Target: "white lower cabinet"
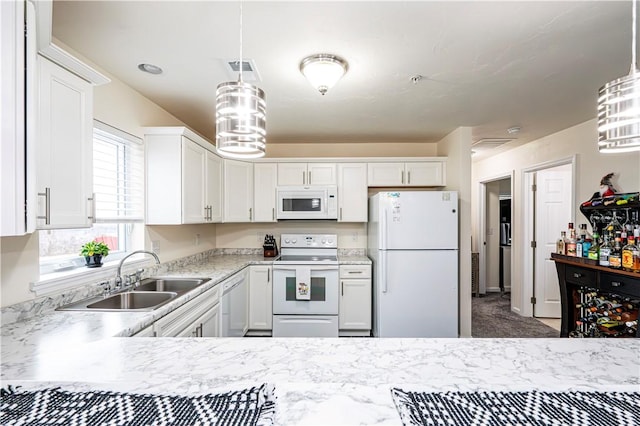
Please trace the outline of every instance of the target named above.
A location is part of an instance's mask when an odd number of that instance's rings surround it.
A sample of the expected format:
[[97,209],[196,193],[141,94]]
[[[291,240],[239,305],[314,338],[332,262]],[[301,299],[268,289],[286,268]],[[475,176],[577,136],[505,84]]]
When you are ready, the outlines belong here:
[[131,337],[155,337],[154,326],[153,324],[132,335],[134,336]]
[[339,336],[369,336],[371,331],[372,315],[372,298],[371,265],[340,265],[340,272],[339,324]]
[[153,326],[155,336],[160,337],[218,337],[220,333],[220,290],[218,285],[189,302],[156,321]]
[[249,330],[272,331],[272,266],[252,265],[249,272]]

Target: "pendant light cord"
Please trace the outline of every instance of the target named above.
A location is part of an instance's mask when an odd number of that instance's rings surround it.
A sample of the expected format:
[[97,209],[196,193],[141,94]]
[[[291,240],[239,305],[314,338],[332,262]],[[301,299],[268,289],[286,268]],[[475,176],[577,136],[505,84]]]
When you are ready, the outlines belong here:
[[[240,2],[240,38],[239,36],[240,44],[240,48],[239,69],[239,81],[242,82],[243,54],[243,49],[242,51],[243,43],[243,4],[242,0]],[[635,10],[634,8],[634,12],[635,14]]]

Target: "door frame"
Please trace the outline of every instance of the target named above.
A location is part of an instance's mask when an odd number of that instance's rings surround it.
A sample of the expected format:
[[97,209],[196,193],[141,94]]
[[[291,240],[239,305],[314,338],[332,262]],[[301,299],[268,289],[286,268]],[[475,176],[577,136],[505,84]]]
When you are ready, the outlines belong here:
[[[479,293],[482,294],[486,293],[486,275],[487,271],[486,264],[486,207],[486,197],[487,193],[486,189],[486,185],[493,182],[505,179],[511,179],[511,197],[512,217],[511,221],[512,237],[512,245],[513,243],[513,227],[514,207],[513,203],[515,176],[515,169],[510,172],[482,179],[479,183],[478,192],[478,239],[477,244],[479,256]],[[513,256],[511,259],[511,269],[513,272]]]
[[522,299],[520,305],[522,310],[512,307],[513,311],[518,313],[522,316],[529,317],[533,317],[534,311],[534,307],[532,300],[535,293],[535,260],[534,251],[530,243],[534,241],[536,221],[535,214],[535,197],[531,187],[535,182],[535,173],[539,171],[548,169],[564,165],[571,165],[571,194],[570,205],[572,206],[570,214],[571,219],[575,224],[575,215],[577,154],[571,156],[537,164],[523,169],[522,172],[523,216],[522,229],[523,237],[519,244],[522,255]]

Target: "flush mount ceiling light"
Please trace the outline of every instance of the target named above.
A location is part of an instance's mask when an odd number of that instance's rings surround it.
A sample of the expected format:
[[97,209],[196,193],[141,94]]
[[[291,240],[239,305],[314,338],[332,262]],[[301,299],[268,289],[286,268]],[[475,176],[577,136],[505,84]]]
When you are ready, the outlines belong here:
[[630,71],[628,75],[609,82],[600,88],[598,100],[598,147],[600,152],[607,153],[617,153],[635,151],[640,151],[640,72],[637,67],[636,58],[636,0],[634,0],[632,8],[632,59]]
[[348,64],[346,60],[338,56],[330,54],[316,54],[307,57],[302,60],[300,64],[300,71],[319,92],[323,95],[332,87],[337,83],[348,70]]
[[[264,91],[258,87],[242,81],[242,66],[239,66],[238,81],[221,83],[217,86],[216,95],[216,148],[224,156],[234,158],[258,158],[265,155],[266,141],[266,101]],[[237,64],[242,64],[242,0],[240,6],[240,58]]]
[[162,74],[163,70],[158,66],[151,64],[146,63],[142,63],[138,65],[138,69],[144,72],[156,75]]

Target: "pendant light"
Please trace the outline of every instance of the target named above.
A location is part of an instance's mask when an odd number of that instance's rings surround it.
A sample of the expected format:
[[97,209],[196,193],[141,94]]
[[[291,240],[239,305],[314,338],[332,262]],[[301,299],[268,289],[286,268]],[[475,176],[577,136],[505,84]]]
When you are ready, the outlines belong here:
[[242,54],[242,0],[240,6],[240,52],[238,81],[221,83],[217,86],[216,95],[216,146],[219,153],[226,157],[246,159],[251,158],[258,158],[265,155],[266,139],[266,103],[264,91],[257,87],[242,80],[243,59]]
[[598,102],[598,148],[601,153],[618,153],[634,151],[640,151],[640,71],[637,66],[636,59],[636,0],[633,0],[632,13],[632,59],[630,71],[628,75],[609,82],[600,88]]

